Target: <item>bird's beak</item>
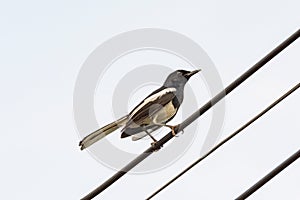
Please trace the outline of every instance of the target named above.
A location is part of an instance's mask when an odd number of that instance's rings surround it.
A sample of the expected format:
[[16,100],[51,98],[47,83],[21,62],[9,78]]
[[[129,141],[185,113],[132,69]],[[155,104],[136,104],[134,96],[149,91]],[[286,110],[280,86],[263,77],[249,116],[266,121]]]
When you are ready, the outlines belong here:
[[195,74],[201,71],[201,69],[197,69],[199,70],[195,70],[190,72],[185,75],[189,78]]

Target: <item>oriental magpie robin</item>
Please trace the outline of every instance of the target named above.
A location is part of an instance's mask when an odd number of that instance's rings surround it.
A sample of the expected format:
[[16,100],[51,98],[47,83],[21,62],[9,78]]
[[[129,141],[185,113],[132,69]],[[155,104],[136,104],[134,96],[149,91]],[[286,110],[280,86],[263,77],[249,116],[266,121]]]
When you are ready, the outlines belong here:
[[184,95],[184,87],[190,77],[199,72],[200,70],[189,71],[183,70],[177,70],[169,75],[162,86],[153,92],[148,96],[139,104],[127,115],[95,131],[84,138],[82,140],[79,144],[82,150],[88,147],[96,142],[119,128],[124,127],[121,131],[121,139],[133,135],[132,140],[137,140],[147,135],[149,135],[154,141],[153,145],[156,141],[154,137],[150,133],[164,126],[169,127],[172,131],[172,133],[175,137],[175,130],[176,126],[167,125],[166,123],[170,121],[176,114],[180,106],[183,101]]

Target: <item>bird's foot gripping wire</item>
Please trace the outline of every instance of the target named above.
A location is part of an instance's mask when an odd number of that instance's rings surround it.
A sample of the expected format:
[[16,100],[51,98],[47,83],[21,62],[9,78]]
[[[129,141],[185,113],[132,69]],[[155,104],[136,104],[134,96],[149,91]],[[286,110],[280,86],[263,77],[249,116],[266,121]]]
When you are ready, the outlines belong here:
[[[154,144],[158,141],[145,129],[144,128],[144,133],[145,131],[147,135],[151,137],[150,138],[153,140],[153,144]],[[152,146],[152,143],[151,144]]]
[[150,137],[153,141],[151,144],[151,145],[155,152],[156,152],[161,148],[163,147],[161,146],[158,147],[157,144],[157,140],[145,129],[143,130],[147,133],[148,137],[149,135]]
[[162,148],[163,146],[164,145],[159,145],[158,146],[157,141],[153,142],[151,142],[151,146],[154,152],[156,152]]
[[164,146],[159,146],[157,145],[157,141],[155,141],[151,143],[151,145],[154,150],[154,152],[156,152]]
[[176,131],[178,129],[178,125],[173,126],[171,125],[165,125],[165,126],[170,128],[173,136],[175,137],[179,137],[175,134],[177,134]]

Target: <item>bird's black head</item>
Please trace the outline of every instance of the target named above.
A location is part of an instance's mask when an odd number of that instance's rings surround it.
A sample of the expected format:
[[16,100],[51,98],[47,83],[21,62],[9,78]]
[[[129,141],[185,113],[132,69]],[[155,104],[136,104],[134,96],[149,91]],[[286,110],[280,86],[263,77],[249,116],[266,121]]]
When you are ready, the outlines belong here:
[[180,87],[185,85],[191,76],[192,76],[202,70],[187,71],[185,70],[176,70],[176,71],[171,73],[167,78],[164,84],[164,86],[169,87]]

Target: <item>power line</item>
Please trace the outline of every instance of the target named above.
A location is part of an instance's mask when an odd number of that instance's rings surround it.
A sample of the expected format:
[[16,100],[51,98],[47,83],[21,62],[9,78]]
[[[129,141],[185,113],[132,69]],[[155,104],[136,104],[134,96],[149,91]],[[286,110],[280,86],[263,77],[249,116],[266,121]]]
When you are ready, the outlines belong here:
[[300,83],[299,82],[296,86],[291,89],[286,93],[278,99],[253,118],[241,127],[226,138],[219,143],[209,151],[194,162],[176,176],[164,185],[161,187],[150,196],[146,199],[148,200],[152,198],[168,186],[180,177],[207,157],[223,145],[231,139],[237,135],[243,130],[253,123],[255,121],[258,119],[274,107],[284,99],[294,92],[295,91],[300,87]]
[[[261,68],[268,62],[282,51],[297,39],[299,38],[300,34],[300,29],[293,34],[259,61],[247,71],[239,77],[222,91],[213,98],[179,125],[178,125],[176,129],[176,133],[180,132],[208,110],[214,105],[222,99],[257,71]],[[146,150],[123,168],[106,181],[101,185],[81,199],[86,200],[91,199],[98,195],[124,175],[133,168],[154,152],[158,150],[166,143],[174,137],[171,131],[157,142],[155,146],[152,146]]]
[[244,200],[256,191],[273,178],[277,175],[287,167],[295,161],[300,157],[300,148],[298,151],[291,156],[278,166],[269,173],[255,184],[243,193],[238,197],[237,196],[236,200]]

